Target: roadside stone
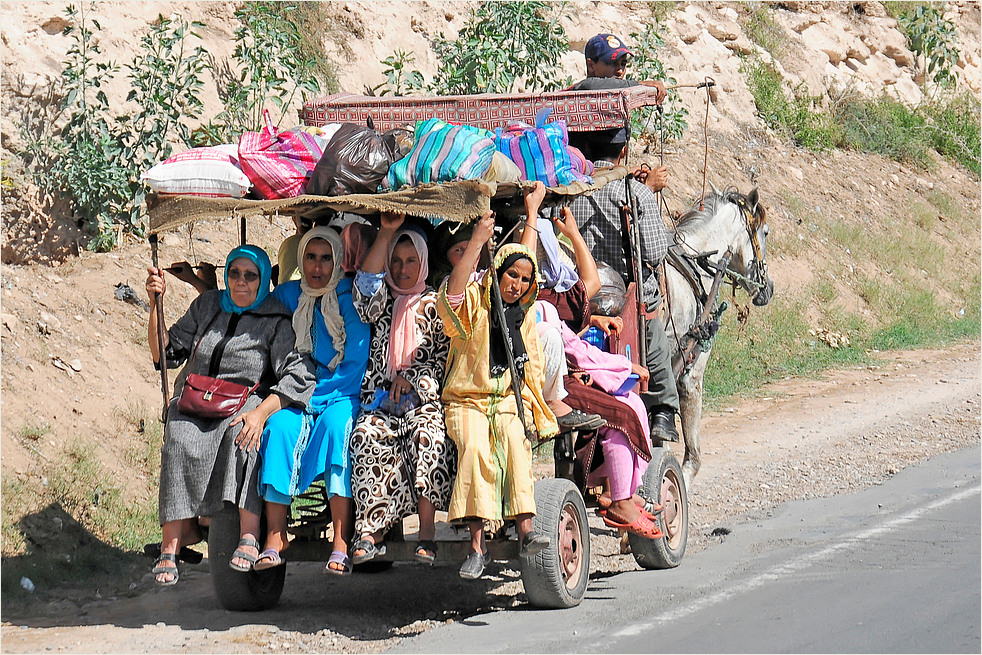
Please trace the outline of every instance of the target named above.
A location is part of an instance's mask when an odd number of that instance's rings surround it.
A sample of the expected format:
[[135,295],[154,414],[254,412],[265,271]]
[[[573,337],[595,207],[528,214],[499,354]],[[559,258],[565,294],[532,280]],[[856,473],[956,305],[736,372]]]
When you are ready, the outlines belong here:
[[0,316],[0,323],[12,333],[20,329],[20,322],[13,314],[3,313]]
[[61,329],[62,325],[61,321],[54,315],[43,310],[40,314],[39,328],[43,323],[49,332],[51,330],[57,331]]

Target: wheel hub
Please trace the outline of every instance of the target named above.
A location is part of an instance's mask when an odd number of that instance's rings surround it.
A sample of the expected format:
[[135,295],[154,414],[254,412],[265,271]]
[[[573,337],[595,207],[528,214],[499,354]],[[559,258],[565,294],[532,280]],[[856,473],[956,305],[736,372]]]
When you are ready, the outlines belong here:
[[563,508],[559,523],[559,553],[562,566],[563,577],[568,587],[574,587],[577,583],[582,570],[582,547],[580,543],[581,528],[575,508],[567,503]]
[[661,501],[664,507],[662,515],[662,521],[668,541],[672,542],[677,539],[681,533],[681,522],[683,518],[683,510],[681,506],[681,495],[678,481],[670,474],[662,478],[661,493]]

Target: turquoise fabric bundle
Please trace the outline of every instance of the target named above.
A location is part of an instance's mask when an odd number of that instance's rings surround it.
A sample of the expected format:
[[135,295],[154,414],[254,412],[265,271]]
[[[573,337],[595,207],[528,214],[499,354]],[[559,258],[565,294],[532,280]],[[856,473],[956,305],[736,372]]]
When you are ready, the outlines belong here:
[[409,154],[390,167],[383,184],[384,189],[396,190],[404,186],[413,186],[433,182],[446,182],[481,178],[489,168],[495,151],[495,145],[490,132],[471,126],[449,124],[437,118],[431,118],[417,125],[415,142]]

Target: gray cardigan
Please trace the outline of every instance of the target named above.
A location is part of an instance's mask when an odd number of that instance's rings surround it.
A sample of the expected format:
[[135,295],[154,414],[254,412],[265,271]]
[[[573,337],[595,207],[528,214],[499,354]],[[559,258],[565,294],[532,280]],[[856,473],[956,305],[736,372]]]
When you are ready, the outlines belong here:
[[[273,391],[284,399],[285,404],[304,408],[311,397],[315,382],[314,368],[310,358],[296,352],[291,312],[271,295],[258,307],[238,316],[222,311],[220,303],[221,290],[210,290],[197,297],[184,315],[168,331],[170,342],[167,348],[167,367],[175,368],[188,361],[175,382],[174,398],[179,397],[188,373],[207,375],[249,386],[260,383],[256,393],[263,399]],[[219,343],[226,335],[234,320],[234,335],[228,340],[216,372],[209,372],[212,356]],[[194,350],[200,339],[196,355]]]

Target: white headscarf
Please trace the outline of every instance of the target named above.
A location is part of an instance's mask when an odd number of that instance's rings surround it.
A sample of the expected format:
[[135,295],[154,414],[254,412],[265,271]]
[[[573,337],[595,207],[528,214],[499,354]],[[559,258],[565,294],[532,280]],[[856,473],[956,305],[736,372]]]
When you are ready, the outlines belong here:
[[[338,352],[327,366],[332,372],[343,359],[346,334],[339,306],[336,288],[339,282],[345,275],[340,263],[344,256],[344,248],[338,233],[333,229],[323,226],[317,226],[306,232],[301,239],[298,246],[298,261],[301,272],[301,293],[298,306],[293,316],[293,325],[296,335],[296,349],[302,353],[310,353],[313,348],[311,333],[315,305],[320,297],[320,307],[327,331],[332,338],[334,348]],[[311,289],[303,275],[303,260],[308,243],[314,239],[322,239],[328,242],[332,250],[334,261],[333,271],[327,285],[320,289]]]

